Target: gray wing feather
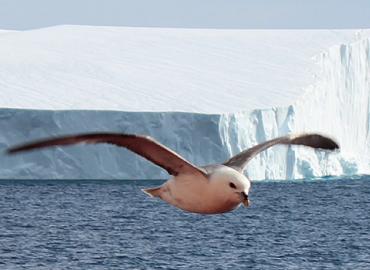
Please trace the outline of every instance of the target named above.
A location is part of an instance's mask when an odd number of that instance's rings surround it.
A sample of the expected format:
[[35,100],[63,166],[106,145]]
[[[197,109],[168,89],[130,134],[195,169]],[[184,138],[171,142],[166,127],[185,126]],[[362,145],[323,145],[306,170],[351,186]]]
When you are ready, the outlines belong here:
[[206,174],[204,170],[193,165],[175,152],[151,138],[147,136],[143,136],[128,134],[102,133],[96,133],[94,134],[83,134],[60,137],[43,140],[15,147],[8,149],[8,153],[15,153],[23,151],[27,151],[39,148],[68,145],[84,143],[89,144],[107,143],[123,147],[141,156],[159,166],[167,170],[168,173],[175,176],[181,173],[200,173],[206,177]]
[[241,152],[223,163],[223,165],[229,166],[234,168],[240,171],[243,171],[248,162],[254,157],[261,152],[273,146],[278,144],[291,145],[300,145],[327,150],[334,150],[339,148],[338,144],[333,140],[327,137],[323,136],[319,134],[305,134],[301,135],[290,135],[273,139],[260,144]]

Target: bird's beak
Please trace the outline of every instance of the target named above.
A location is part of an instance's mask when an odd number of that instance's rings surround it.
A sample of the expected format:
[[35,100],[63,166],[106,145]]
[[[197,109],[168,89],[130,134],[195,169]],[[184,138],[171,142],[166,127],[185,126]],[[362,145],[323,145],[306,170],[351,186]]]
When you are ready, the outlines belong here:
[[246,207],[250,206],[250,202],[248,196],[245,192],[241,192],[242,200],[243,205]]

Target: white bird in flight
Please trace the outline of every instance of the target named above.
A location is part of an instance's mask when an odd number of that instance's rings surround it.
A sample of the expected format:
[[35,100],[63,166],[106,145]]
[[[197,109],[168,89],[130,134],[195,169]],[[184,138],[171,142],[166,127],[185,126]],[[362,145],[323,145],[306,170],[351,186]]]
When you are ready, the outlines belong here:
[[130,134],[100,133],[93,134],[83,134],[60,137],[38,141],[8,149],[8,153],[13,153],[46,147],[68,145],[81,143],[90,144],[104,143],[113,144],[127,149],[141,156],[166,170],[171,176],[164,184],[158,187],[143,189],[145,193],[152,197],[157,197],[168,203],[185,211],[203,214],[215,214],[228,212],[243,204],[247,207],[250,203],[248,197],[251,185],[250,181],[243,173],[247,164],[254,156],[270,147],[278,144],[291,145],[300,145],[327,150],[334,150],[339,148],[338,144],[331,139],[318,134],[289,135],[270,140],[243,151],[223,163],[199,167],[189,162],[178,154],[150,137]]

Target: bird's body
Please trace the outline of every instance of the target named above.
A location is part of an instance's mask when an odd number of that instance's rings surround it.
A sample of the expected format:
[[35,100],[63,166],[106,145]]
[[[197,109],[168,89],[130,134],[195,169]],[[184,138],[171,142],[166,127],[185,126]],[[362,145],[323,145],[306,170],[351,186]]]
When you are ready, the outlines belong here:
[[[221,165],[216,166],[208,166],[208,172],[211,171],[209,179],[200,174],[182,174],[171,178],[160,187],[151,189],[144,189],[143,191],[154,197],[158,197],[168,203],[186,211],[197,213],[208,214],[222,213],[230,211],[236,208],[242,203],[248,206],[249,202],[246,196],[249,192],[250,184],[249,180],[242,174],[232,168]],[[230,183],[234,183],[235,189],[230,189]],[[202,168],[207,170],[207,166]]]
[[40,148],[56,146],[63,146],[81,143],[93,144],[100,143],[108,143],[123,147],[141,156],[163,168],[171,175],[170,179],[160,187],[144,189],[143,191],[153,197],[157,197],[170,204],[186,211],[204,214],[214,214],[227,212],[236,208],[242,203],[247,207],[249,204],[248,196],[251,184],[249,180],[243,173],[247,163],[257,154],[276,144],[295,145],[301,145],[328,150],[338,149],[339,147],[333,140],[318,134],[305,134],[297,136],[288,135],[264,142],[239,153],[222,164],[217,164],[199,167],[189,162],[175,152],[151,138],[146,136],[127,134],[103,133],[95,133],[93,134],[87,134],[67,136],[43,140],[9,149],[7,153],[15,153]]

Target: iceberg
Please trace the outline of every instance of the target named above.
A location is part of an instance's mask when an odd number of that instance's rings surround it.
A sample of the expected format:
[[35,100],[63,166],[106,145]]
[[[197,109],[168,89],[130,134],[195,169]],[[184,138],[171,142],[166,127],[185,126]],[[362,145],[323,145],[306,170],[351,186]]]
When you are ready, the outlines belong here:
[[[292,179],[330,175],[370,174],[370,30],[240,30],[184,29],[72,26],[66,25],[28,31],[0,32],[0,152],[16,144],[45,137],[85,132],[124,132],[150,135],[198,165],[221,162],[249,147],[267,140],[290,133],[319,132],[335,138],[341,146],[341,152],[330,153],[299,147],[276,146],[260,154],[249,163],[246,172],[251,179]],[[49,149],[11,156],[0,154],[0,178],[33,179],[164,179],[169,177],[162,169],[123,149],[108,145],[91,145]]]

